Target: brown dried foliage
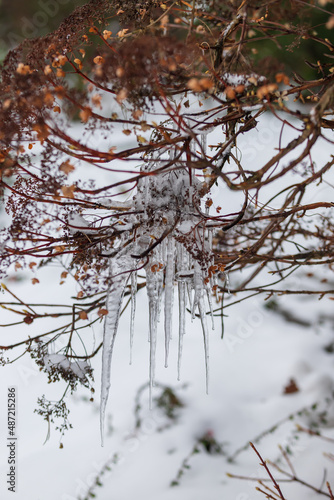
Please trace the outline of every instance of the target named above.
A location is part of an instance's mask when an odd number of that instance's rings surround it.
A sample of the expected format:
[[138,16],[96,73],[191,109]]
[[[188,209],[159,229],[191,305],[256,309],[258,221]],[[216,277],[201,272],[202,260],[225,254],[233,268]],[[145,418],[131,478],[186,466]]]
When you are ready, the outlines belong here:
[[[321,265],[332,271],[334,250],[332,200],[313,199],[304,202],[306,193],[326,176],[334,164],[331,156],[324,164],[315,165],[312,158],[313,147],[333,125],[333,85],[332,54],[334,47],[329,40],[315,35],[311,28],[289,24],[297,7],[300,17],[304,2],[212,1],[205,6],[194,10],[189,2],[120,1],[114,6],[108,1],[98,0],[78,9],[53,33],[40,39],[28,41],[9,53],[2,68],[0,88],[0,155],[1,187],[6,197],[7,210],[12,216],[12,224],[2,235],[1,268],[4,272],[13,264],[24,267],[31,256],[43,266],[63,256],[72,258],[67,269],[82,286],[86,297],[91,297],[91,302],[69,314],[61,310],[58,315],[71,316],[65,333],[73,332],[73,323],[103,309],[107,280],[108,257],[127,219],[129,208],[111,205],[120,188],[130,192],[145,173],[126,166],[127,161],[154,163],[159,152],[171,153],[164,169],[186,169],[191,178],[206,179],[200,196],[205,197],[216,182],[238,197],[239,211],[230,213],[227,207],[207,213],[198,211],[199,228],[214,227],[215,269],[230,271],[232,277],[244,269],[252,271],[231,291],[242,296],[248,291],[264,294],[291,293],[308,293],[321,296],[334,294],[329,285],[292,290],[285,287],[285,278],[292,271]],[[249,46],[257,43],[260,50],[264,42],[290,39],[298,46],[305,38],[323,47],[326,62],[314,62],[318,77],[308,81],[301,75],[286,75],[278,62],[267,57],[265,65]],[[278,119],[277,148],[270,160],[245,167],[237,154],[238,141],[256,127],[259,117],[268,110]],[[106,172],[106,183],[100,187],[94,180],[72,180],[71,176],[83,162]],[[123,127],[126,135],[137,138],[137,144],[120,150],[111,140],[116,126]],[[211,151],[201,151],[199,138],[204,129],[219,131],[221,141],[211,145]],[[94,213],[89,234],[71,225],[71,214],[79,214]],[[84,133],[79,138],[70,131],[72,117],[84,123]],[[269,268],[274,277],[273,284],[264,286],[256,280]],[[97,129],[107,141],[97,148],[88,139]],[[269,200],[262,193],[277,181],[281,193]],[[125,113],[109,112],[104,104],[108,99],[124,107]],[[114,170],[124,169],[124,180],[116,182],[108,176]],[[282,146],[280,136],[287,127],[295,137]],[[291,106],[286,103],[287,98],[309,103],[313,108]],[[21,322],[28,324],[42,315],[30,311]],[[152,112],[159,105],[160,116],[146,120],[146,113]],[[190,101],[199,101],[197,110],[192,113]],[[218,298],[227,291],[221,284]],[[315,223],[307,224],[311,214]],[[152,227],[156,220],[152,209]],[[189,236],[190,245],[195,238],[193,234]]]

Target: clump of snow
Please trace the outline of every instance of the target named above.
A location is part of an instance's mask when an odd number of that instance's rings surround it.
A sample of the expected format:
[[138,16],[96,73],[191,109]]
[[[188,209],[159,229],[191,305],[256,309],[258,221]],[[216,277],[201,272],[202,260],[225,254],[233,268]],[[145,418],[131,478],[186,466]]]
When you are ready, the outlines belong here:
[[247,88],[254,84],[256,82],[257,85],[261,84],[265,84],[266,78],[255,73],[246,74],[224,73],[223,77],[223,81],[227,84],[226,85],[235,87],[239,85],[244,85],[246,89]]
[[44,365],[46,371],[49,372],[55,369],[66,372],[73,375],[78,378],[84,381],[86,380],[86,374],[90,371],[90,367],[87,360],[79,360],[71,361],[66,355],[62,354],[48,354],[43,357],[43,361]]

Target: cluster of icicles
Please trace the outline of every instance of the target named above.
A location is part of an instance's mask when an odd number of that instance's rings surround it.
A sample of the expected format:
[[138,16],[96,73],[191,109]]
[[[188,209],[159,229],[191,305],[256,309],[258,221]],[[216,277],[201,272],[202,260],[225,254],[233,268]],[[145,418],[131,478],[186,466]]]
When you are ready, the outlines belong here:
[[[180,375],[183,341],[186,321],[186,307],[191,310],[192,319],[198,314],[201,321],[203,334],[206,372],[206,386],[208,391],[209,366],[209,339],[206,312],[208,303],[212,318],[212,289],[216,284],[216,276],[208,271],[213,264],[212,249],[212,232],[204,226],[201,216],[201,201],[200,194],[203,184],[194,176],[189,176],[189,170],[181,166],[168,171],[161,171],[162,164],[157,157],[157,161],[144,165],[135,197],[127,205],[132,214],[122,221],[123,232],[119,239],[118,251],[110,257],[110,286],[107,294],[106,305],[108,312],[104,326],[102,369],[101,407],[100,412],[101,438],[103,443],[105,412],[110,387],[111,365],[113,351],[124,294],[129,282],[131,287],[130,364],[132,359],[137,285],[137,270],[144,268],[146,275],[146,287],[149,310],[149,347],[150,351],[149,376],[150,403],[155,379],[155,357],[157,341],[158,325],[164,309],[165,361],[166,368],[168,364],[169,345],[172,334],[172,319],[174,284],[178,289],[179,329],[178,336],[178,379]],[[151,173],[160,169],[156,176]]]

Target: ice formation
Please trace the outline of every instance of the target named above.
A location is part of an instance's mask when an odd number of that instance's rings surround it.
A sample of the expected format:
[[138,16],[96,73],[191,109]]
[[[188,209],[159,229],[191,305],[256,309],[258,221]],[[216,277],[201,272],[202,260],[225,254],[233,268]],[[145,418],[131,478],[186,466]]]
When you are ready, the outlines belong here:
[[[211,231],[205,225],[205,218],[201,208],[201,200],[205,191],[204,185],[184,163],[161,161],[165,152],[160,152],[160,156],[145,163],[141,169],[142,175],[138,183],[136,195],[127,205],[129,215],[122,217],[122,231],[118,237],[117,248],[113,248],[110,257],[110,286],[108,291],[106,307],[108,311],[104,326],[102,367],[101,412],[100,410],[101,436],[103,442],[105,412],[110,386],[110,375],[113,350],[125,290],[129,282],[131,291],[130,362],[132,358],[137,282],[137,270],[145,269],[149,314],[149,332],[150,355],[149,372],[150,402],[155,378],[155,358],[159,320],[163,308],[164,316],[165,354],[165,366],[168,365],[169,344],[171,339],[174,286],[177,282],[179,314],[178,365],[178,378],[180,377],[183,337],[185,333],[186,312],[187,306],[191,311],[192,320],[198,314],[202,325],[206,371],[206,385],[208,390],[209,335],[206,317],[207,303],[212,316],[211,291],[215,284],[215,275],[211,271],[213,264]],[[205,134],[200,149],[205,150]]]

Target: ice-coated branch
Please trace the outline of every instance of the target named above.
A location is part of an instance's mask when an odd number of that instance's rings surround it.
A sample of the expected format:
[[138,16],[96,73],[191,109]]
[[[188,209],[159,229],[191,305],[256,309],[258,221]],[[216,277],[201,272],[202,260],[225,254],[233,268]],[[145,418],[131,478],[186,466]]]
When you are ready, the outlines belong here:
[[[172,316],[174,284],[178,283],[179,329],[178,350],[178,378],[180,380],[183,340],[186,329],[186,309],[188,296],[193,320],[197,310],[201,321],[203,333],[206,371],[206,388],[208,392],[209,353],[208,346],[208,329],[206,319],[206,306],[205,296],[209,297],[208,304],[211,311],[210,295],[212,286],[215,282],[212,278],[212,245],[210,233],[198,217],[201,212],[202,184],[191,172],[191,167],[176,163],[173,169],[165,172],[159,160],[161,151],[156,162],[150,162],[142,167],[143,176],[139,180],[136,194],[130,203],[135,210],[123,222],[129,230],[119,234],[119,243],[115,245],[117,250],[110,254],[110,281],[106,306],[108,313],[105,321],[103,347],[101,405],[101,435],[103,440],[104,417],[110,386],[111,362],[125,288],[129,277],[131,276],[130,363],[132,360],[132,350],[134,331],[136,280],[136,269],[145,268],[149,316],[149,388],[151,405],[155,374],[155,357],[158,334],[158,325],[164,296],[165,367],[168,365],[169,345],[172,333]],[[205,155],[206,138],[203,134],[201,142],[201,154]]]

